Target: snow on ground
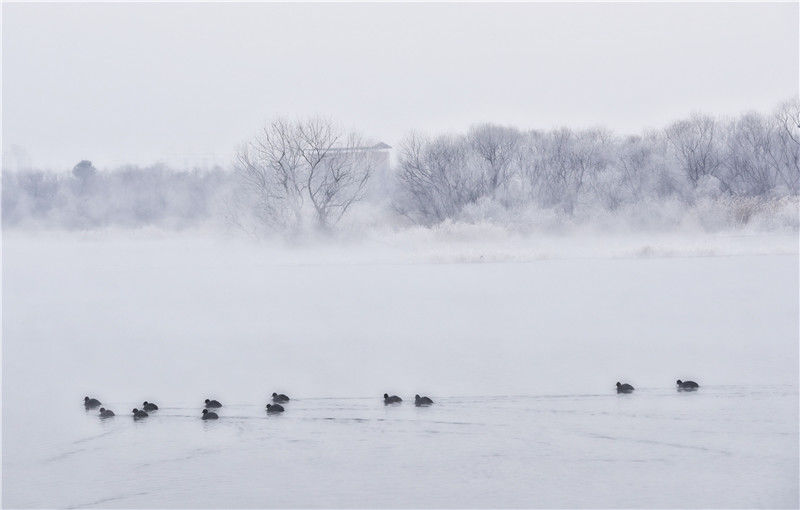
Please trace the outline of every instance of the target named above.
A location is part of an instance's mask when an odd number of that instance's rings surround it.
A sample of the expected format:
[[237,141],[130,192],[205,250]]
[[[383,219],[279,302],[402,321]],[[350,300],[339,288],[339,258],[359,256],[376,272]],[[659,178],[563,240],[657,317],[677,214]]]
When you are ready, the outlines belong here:
[[[623,238],[508,238],[401,235],[362,242],[292,247],[191,235],[54,234],[5,233],[3,255],[3,506],[8,507],[655,507],[797,507],[798,501],[798,263],[796,235]],[[382,406],[381,394],[430,394],[438,404],[428,409]],[[284,416],[266,417],[262,408],[272,390],[296,396]],[[104,423],[80,403],[86,394],[99,397],[119,415]],[[133,423],[128,411],[144,400],[155,400],[164,408],[146,422]],[[226,403],[216,424],[199,421],[201,401],[210,396]],[[674,380],[695,379],[703,386],[696,394],[675,393]],[[629,381],[639,389],[632,395],[616,396],[614,382]]]

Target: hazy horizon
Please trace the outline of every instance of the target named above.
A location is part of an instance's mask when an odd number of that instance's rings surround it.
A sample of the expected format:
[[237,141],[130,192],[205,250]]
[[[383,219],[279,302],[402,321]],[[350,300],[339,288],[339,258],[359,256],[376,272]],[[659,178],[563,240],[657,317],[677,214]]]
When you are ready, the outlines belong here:
[[328,115],[374,139],[394,145],[409,131],[463,131],[474,123],[486,121],[529,128],[604,126],[624,134],[662,126],[693,111],[729,116],[748,110],[769,111],[780,101],[797,95],[798,57],[797,3],[735,4],[270,4],[3,4],[3,164],[6,169],[30,167],[66,170],[82,159],[91,159],[98,168],[159,162],[177,166],[229,164],[237,146],[274,115]]
[[799,382],[800,117],[797,3],[244,3],[9,3],[2,1],[2,170],[0,177],[2,265],[2,471],[0,507],[16,508],[798,508],[800,471]]

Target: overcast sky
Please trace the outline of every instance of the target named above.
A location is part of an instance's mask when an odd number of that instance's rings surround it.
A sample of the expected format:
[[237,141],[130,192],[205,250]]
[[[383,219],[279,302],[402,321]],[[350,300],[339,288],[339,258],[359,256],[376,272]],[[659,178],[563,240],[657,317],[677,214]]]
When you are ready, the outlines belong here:
[[99,168],[161,161],[174,165],[230,162],[234,149],[273,115],[328,115],[374,139],[394,145],[411,129],[427,131],[462,130],[477,122],[488,121],[528,128],[604,125],[623,132],[636,132],[647,126],[658,126],[696,110],[727,115],[750,109],[766,111],[798,92],[798,4],[766,4],[366,4],[15,4],[3,3],[2,12],[3,147],[5,164],[70,169],[79,159],[91,159]]

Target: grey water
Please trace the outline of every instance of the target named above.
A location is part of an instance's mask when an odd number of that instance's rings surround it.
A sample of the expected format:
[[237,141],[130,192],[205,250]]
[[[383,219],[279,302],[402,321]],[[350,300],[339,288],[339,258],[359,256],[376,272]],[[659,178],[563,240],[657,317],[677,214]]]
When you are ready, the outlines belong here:
[[[535,260],[469,264],[428,262],[356,264],[315,251],[296,261],[297,251],[207,241],[106,239],[101,241],[41,236],[4,237],[3,267],[2,504],[7,508],[486,507],[798,507],[798,259],[796,254]],[[119,415],[105,422],[82,408],[85,394],[97,398]],[[267,416],[263,408],[273,390],[293,397],[282,416]],[[225,404],[216,423],[199,420],[204,398],[217,398]],[[147,420],[134,422],[128,413],[147,399],[162,407]],[[675,379],[697,379],[702,388],[696,393],[675,392]],[[428,409],[413,407],[413,393],[428,393],[437,403]],[[398,407],[382,405],[383,392],[397,393],[408,400]],[[616,395],[614,382],[631,382],[637,389],[632,395]]]
[[294,398],[281,416],[266,416],[263,403],[225,402],[217,422],[200,420],[201,402],[159,402],[162,408],[143,421],[134,421],[129,413],[135,402],[105,401],[118,415],[102,421],[95,411],[84,411],[79,399],[58,407],[57,424],[46,437],[37,434],[41,424],[31,423],[28,432],[37,440],[25,442],[21,452],[11,443],[4,457],[4,507],[103,508],[162,507],[644,507],[792,507],[797,505],[798,453],[797,390],[788,386],[717,386],[689,393],[667,388],[640,388],[632,395],[600,394],[435,397],[435,406],[416,408],[412,396],[400,405],[385,406],[379,396],[358,398]]

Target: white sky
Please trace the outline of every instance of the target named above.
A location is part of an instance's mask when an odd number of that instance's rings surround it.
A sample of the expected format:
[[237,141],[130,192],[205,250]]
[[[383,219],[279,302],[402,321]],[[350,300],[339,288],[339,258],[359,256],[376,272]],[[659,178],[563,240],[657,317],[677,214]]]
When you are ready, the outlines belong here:
[[394,145],[411,129],[427,131],[460,130],[484,120],[527,128],[604,125],[627,133],[662,124],[696,110],[729,115],[748,109],[767,110],[798,91],[798,3],[762,4],[369,4],[21,4],[4,3],[2,28],[3,144],[5,165],[70,169],[79,159],[91,159],[100,168],[128,163],[145,164],[160,161],[175,165],[230,162],[234,149],[272,115],[328,115],[368,136]]

